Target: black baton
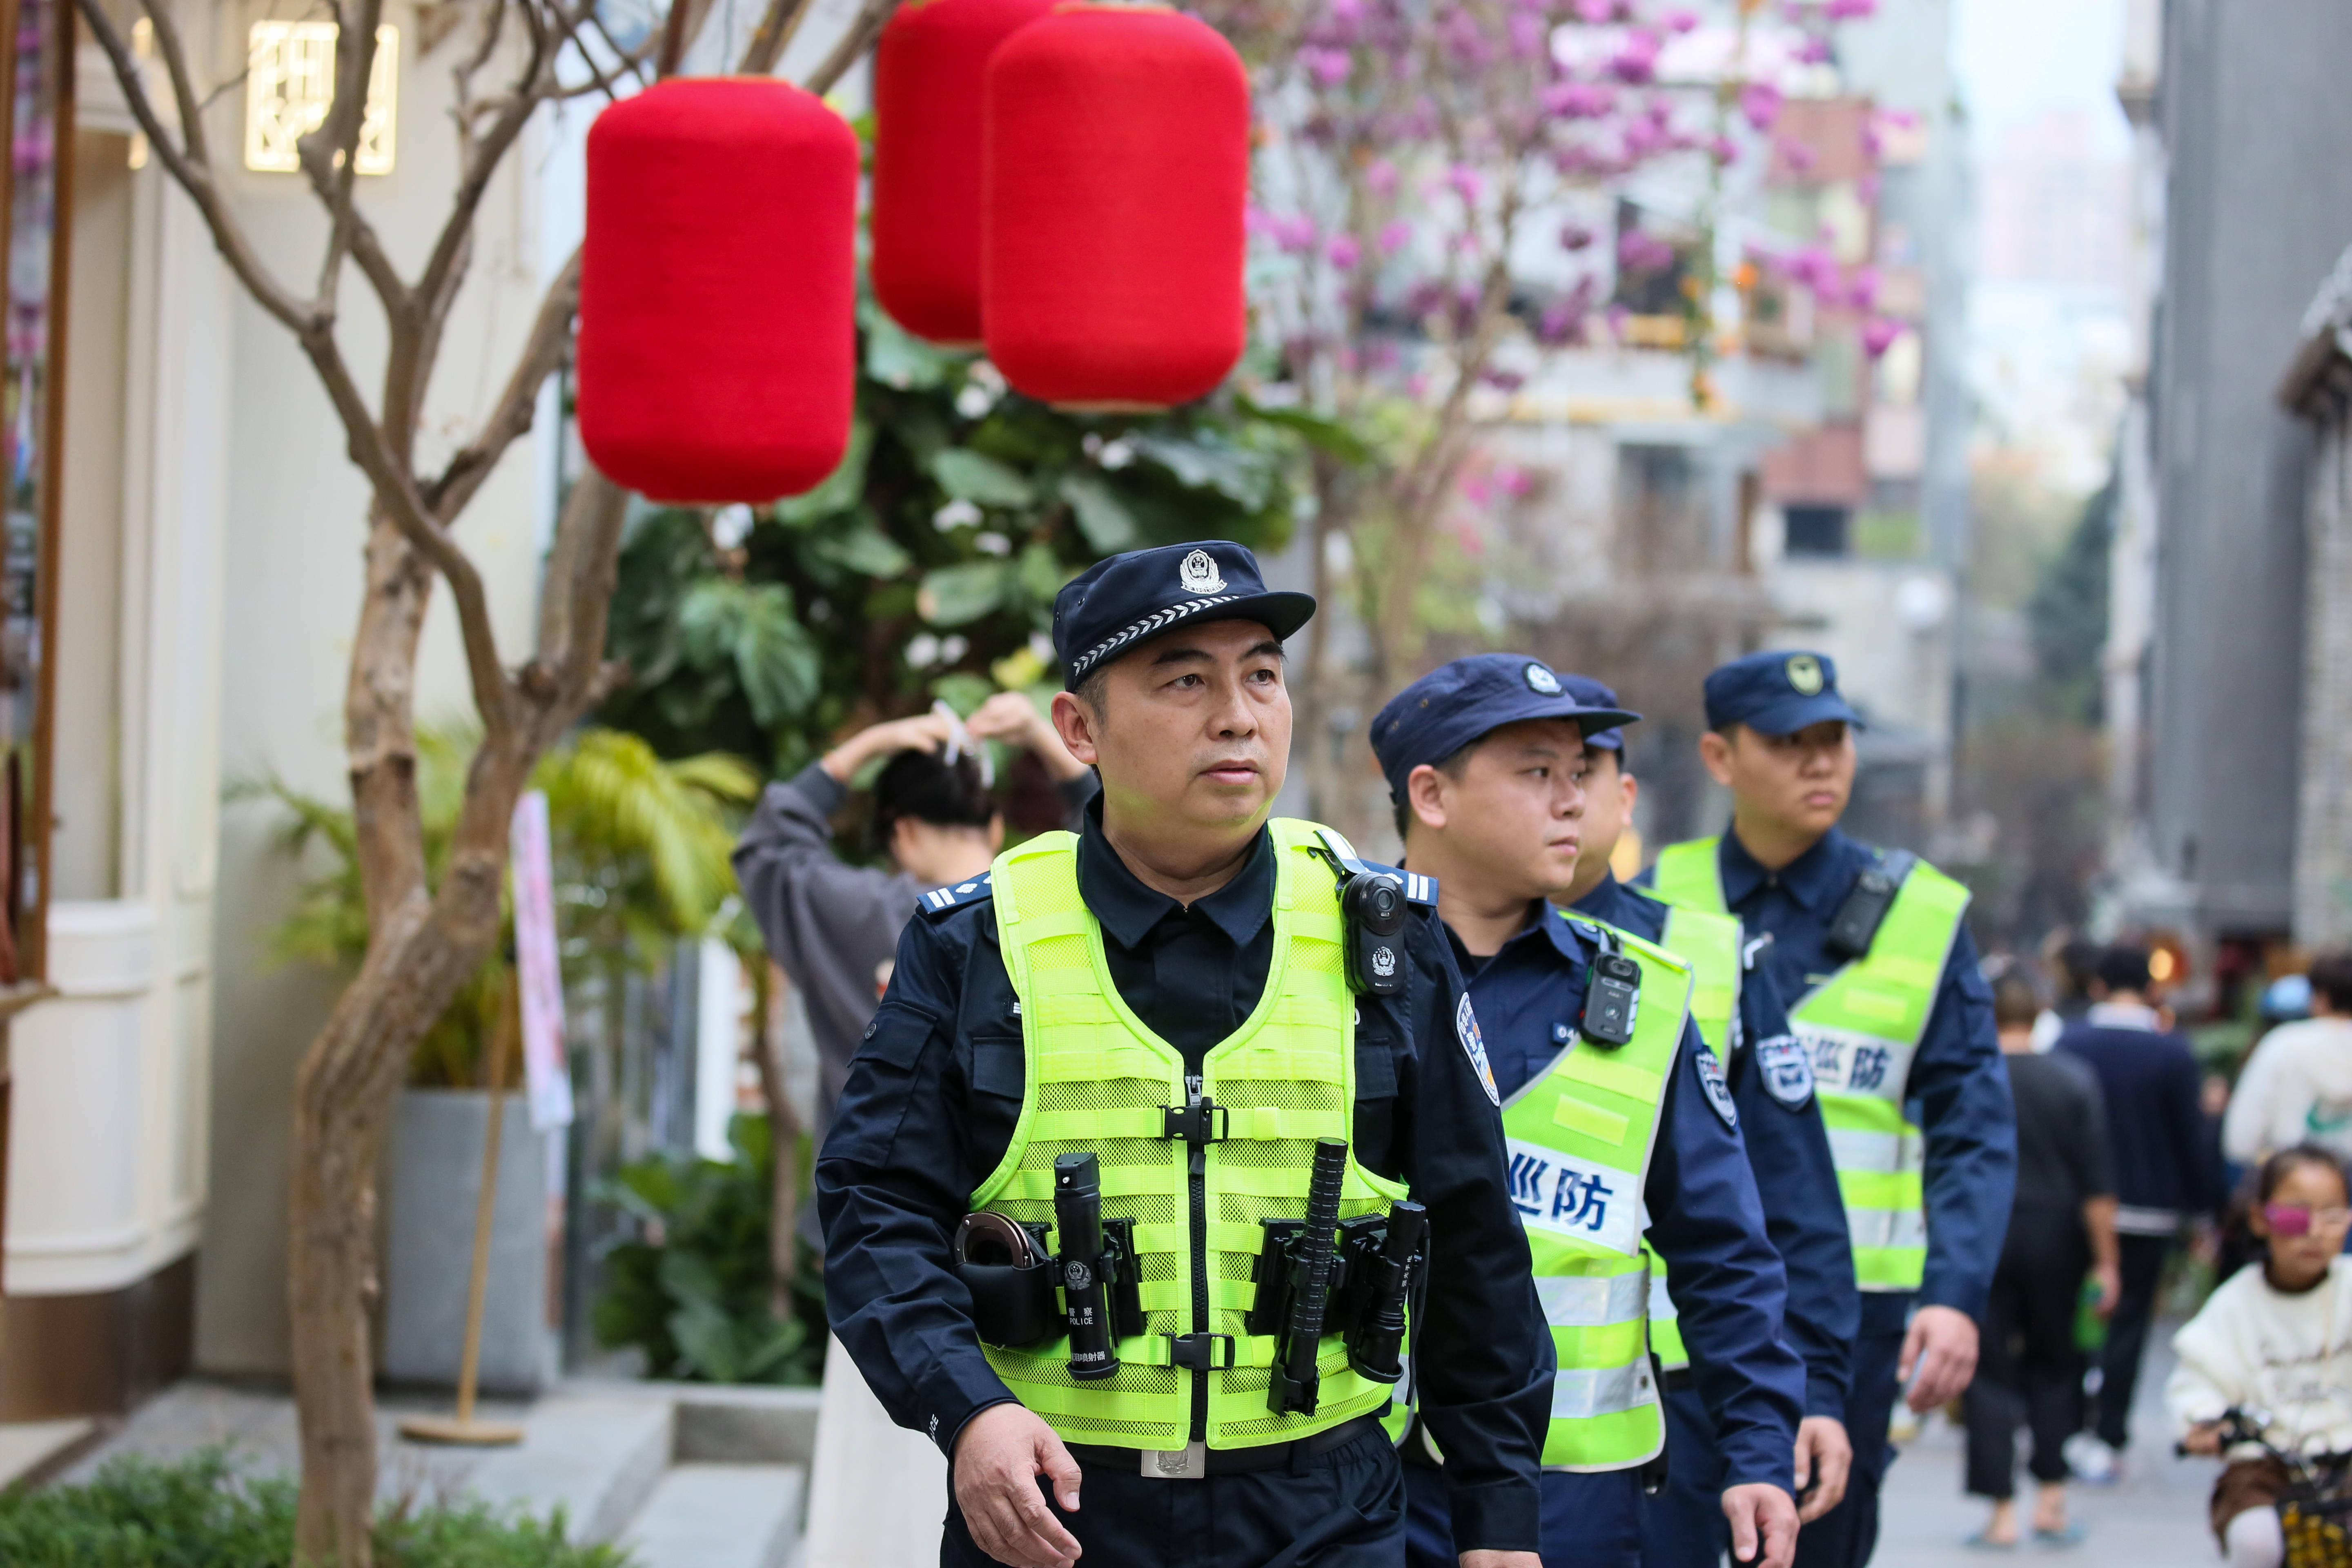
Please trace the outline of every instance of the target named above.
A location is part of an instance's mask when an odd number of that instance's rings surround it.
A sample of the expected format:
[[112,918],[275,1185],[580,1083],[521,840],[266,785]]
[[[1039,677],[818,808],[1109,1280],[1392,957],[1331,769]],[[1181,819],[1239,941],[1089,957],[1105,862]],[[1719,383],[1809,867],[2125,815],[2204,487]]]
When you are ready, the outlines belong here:
[[1268,1394],[1269,1408],[1278,1414],[1315,1412],[1319,1392],[1318,1351],[1332,1280],[1336,1239],[1348,1145],[1342,1139],[1319,1139],[1313,1156],[1305,1230],[1297,1241],[1292,1311],[1279,1344]]

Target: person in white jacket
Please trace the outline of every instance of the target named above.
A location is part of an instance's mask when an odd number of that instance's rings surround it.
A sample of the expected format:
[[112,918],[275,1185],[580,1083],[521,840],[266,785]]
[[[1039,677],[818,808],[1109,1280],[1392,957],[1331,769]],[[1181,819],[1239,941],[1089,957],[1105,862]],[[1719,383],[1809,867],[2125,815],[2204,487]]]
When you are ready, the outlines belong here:
[[2352,1159],[2352,952],[2319,954],[2309,969],[2310,1017],[2280,1025],[2259,1041],[2240,1076],[2223,1121],[2222,1142],[2226,1157],[2242,1165],[2252,1165],[2278,1150],[2306,1142],[2325,1146],[2341,1159]]
[[2352,1260],[2342,1256],[2352,1212],[2343,1168],[2326,1148],[2300,1143],[2272,1155],[2261,1169],[2252,1225],[2268,1247],[2266,1261],[2244,1268],[2216,1289],[2200,1311],[2173,1337],[2178,1363],[2165,1392],[2177,1433],[2187,1450],[2226,1458],[2209,1505],[2210,1521],[2231,1568],[2280,1568],[2286,1547],[2276,1504],[2291,1479],[2286,1466],[2254,1444],[2222,1451],[2221,1419],[2232,1410],[2263,1424],[2263,1437],[2273,1448],[2310,1458],[2352,1455]]

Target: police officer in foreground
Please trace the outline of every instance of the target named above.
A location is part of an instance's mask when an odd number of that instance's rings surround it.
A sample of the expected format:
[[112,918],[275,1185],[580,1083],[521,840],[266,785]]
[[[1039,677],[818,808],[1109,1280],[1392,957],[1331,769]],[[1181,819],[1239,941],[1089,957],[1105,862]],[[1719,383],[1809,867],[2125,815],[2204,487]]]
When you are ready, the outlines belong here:
[[1838,692],[1834,663],[1819,653],[1773,650],[1733,660],[1706,677],[1703,762],[1735,801],[1729,833],[1665,848],[1652,871],[1655,891],[1675,905],[1738,915],[1750,935],[1773,939],[1766,952],[1811,1063],[1843,1194],[1863,1307],[1845,1423],[1856,1453],[1844,1503],[1805,1530],[1798,1560],[1811,1568],[1858,1568],[1876,1545],[1879,1486],[1893,1453],[1886,1437],[1894,1400],[1907,1382],[1909,1407],[1922,1413],[1960,1394],[1977,1365],[1978,1328],[2006,1230],[2016,1166],[2013,1108],[1977,951],[1962,922],[1968,891],[1913,855],[1861,845],[1837,829],[1855,777],[1854,712]]
[[[1618,881],[1610,867],[1638,796],[1638,781],[1626,768],[1622,731],[1605,728],[1586,737],[1581,848],[1567,902],[1574,911],[1657,942],[1694,967],[1693,1023],[1724,1065],[1771,1240],[1788,1275],[1788,1298],[1782,1338],[1806,1364],[1804,1416],[1797,1434],[1794,1479],[1801,1496],[1801,1523],[1817,1520],[1842,1500],[1853,1454],[1843,1419],[1860,1309],[1844,1213],[1807,1056],[1794,1040],[1771,969],[1761,962],[1769,939],[1748,942],[1736,918],[1676,909]],[[1642,1520],[1645,1568],[1680,1568],[1717,1562],[1729,1542],[1719,1503],[1725,1465],[1712,1422],[1696,1387],[1672,1303],[1661,1284],[1652,1296],[1652,1342],[1664,1365],[1670,1468],[1665,1486],[1648,1500]],[[1616,692],[1589,677],[1561,675],[1565,691],[1592,709],[1618,709]]]
[[1465,1568],[1537,1568],[1538,1461],[1552,1363],[1523,1233],[1505,1187],[1503,1131],[1427,880],[1363,865],[1338,835],[1269,816],[1285,773],[1292,717],[1280,643],[1313,614],[1307,595],[1266,591],[1248,550],[1214,541],[1114,556],[1074,580],[1056,599],[1054,635],[1066,680],[1052,717],[1071,754],[1099,770],[1104,789],[1077,834],[1050,833],[999,856],[990,874],[928,894],[851,1073],[816,1170],[832,1326],[896,1421],[929,1432],[953,1465],[941,1562],[1050,1568],[1161,1563],[1391,1568],[1402,1554],[1404,1500],[1396,1452],[1378,1419],[1398,1394],[1406,1303],[1425,1364],[1417,1389],[1423,1416],[1459,1468],[1454,1548]]
[[[1719,1062],[1689,1024],[1692,971],[1650,942],[1561,911],[1580,859],[1585,732],[1601,733],[1635,716],[1579,700],[1542,662],[1512,654],[1458,658],[1403,689],[1375,718],[1370,737],[1395,803],[1411,872],[1436,877],[1444,926],[1469,984],[1465,1032],[1479,1025],[1504,1110],[1514,1201],[1528,1231],[1534,1275],[1559,1354],[1543,1456],[1545,1568],[1632,1568],[1639,1563],[1642,1492],[1660,1459],[1665,1427],[1645,1329],[1653,1264],[1643,1247],[1643,1217],[1680,1306],[1699,1392],[1721,1439],[1720,1510],[1740,1557],[1787,1568],[1799,1525],[1791,1493],[1792,1451],[1803,1403],[1804,1366],[1780,1340],[1785,1290]],[[1447,1511],[1465,1502],[1454,1449],[1434,1426],[1406,1440],[1412,1564],[1442,1563]],[[1424,1342],[1417,1365],[1433,1383],[1449,1348]]]

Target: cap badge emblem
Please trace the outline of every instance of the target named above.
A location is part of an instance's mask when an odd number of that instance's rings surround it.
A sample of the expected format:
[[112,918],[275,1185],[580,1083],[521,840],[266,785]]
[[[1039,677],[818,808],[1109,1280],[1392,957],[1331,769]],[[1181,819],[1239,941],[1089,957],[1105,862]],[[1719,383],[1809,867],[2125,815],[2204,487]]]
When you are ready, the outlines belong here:
[[1205,550],[1194,549],[1184,557],[1180,566],[1180,581],[1185,591],[1198,596],[1223,592],[1226,586],[1216,562]]
[[1785,672],[1789,684],[1799,695],[1808,697],[1819,694],[1824,688],[1824,679],[1820,661],[1811,655],[1800,654],[1792,656],[1786,661]]
[[1558,696],[1563,689],[1555,673],[1539,662],[1530,662],[1526,666],[1523,673],[1526,683],[1534,691],[1546,696]]

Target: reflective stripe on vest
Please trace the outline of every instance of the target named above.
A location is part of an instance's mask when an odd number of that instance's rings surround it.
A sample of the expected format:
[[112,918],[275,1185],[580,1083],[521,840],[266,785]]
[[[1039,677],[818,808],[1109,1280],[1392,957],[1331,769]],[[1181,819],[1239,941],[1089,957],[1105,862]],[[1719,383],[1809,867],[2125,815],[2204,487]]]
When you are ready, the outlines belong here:
[[1597,1047],[1576,1037],[1504,1107],[1511,1191],[1528,1240],[1538,1290],[1552,1333],[1558,1361],[1552,1412],[1541,1458],[1549,1468],[1591,1471],[1627,1468],[1653,1458],[1664,1444],[1663,1416],[1650,1363],[1647,1328],[1650,1271],[1642,1243],[1642,1200],[1668,1076],[1675,1069],[1691,990],[1690,970],[1654,946],[1619,932],[1624,950],[1643,970],[1634,1037],[1622,1047]]
[[[1965,888],[1923,861],[1916,861],[1863,958],[1843,965],[1790,1010],[1791,1027],[1811,1058],[1818,1096],[1837,1169],[1862,1289],[1902,1293],[1917,1289],[1925,1274],[1924,1136],[1901,1113],[1908,1074],[1970,895]],[[1719,872],[1719,839],[1670,845],[1658,858],[1655,890],[1672,903],[1726,913]]]
[[[1343,976],[1342,927],[1331,870],[1313,854],[1314,826],[1280,818],[1269,824],[1277,855],[1273,946],[1265,989],[1249,1019],[1203,1058],[1201,1093],[1228,1110],[1226,1140],[1206,1145],[1200,1175],[1190,1174],[1188,1143],[1162,1137],[1161,1108],[1188,1100],[1183,1055],[1145,1027],[1120,996],[1108,972],[1099,926],[1078,893],[1074,835],[1046,833],[997,858],[991,882],[1003,961],[1021,1005],[1026,1068],[1022,1112],[1005,1157],[971,1200],[1019,1222],[1053,1222],[1053,1159],[1059,1153],[1089,1150],[1099,1157],[1104,1217],[1133,1219],[1147,1333],[1118,1342],[1118,1372],[1083,1384],[1069,1377],[1065,1336],[1018,1348],[983,1346],[988,1360],[1019,1400],[1066,1440],[1152,1450],[1183,1449],[1192,1436],[1193,1379],[1208,1379],[1205,1443],[1229,1449],[1289,1441],[1382,1409],[1392,1390],[1350,1372],[1339,1334],[1322,1341],[1320,1400],[1315,1415],[1274,1415],[1266,1398],[1276,1340],[1245,1332],[1263,1219],[1303,1215],[1315,1139],[1350,1140],[1342,1216],[1385,1211],[1406,1189],[1363,1170],[1353,1161],[1354,1004]],[[1171,1337],[1189,1331],[1231,1336],[1233,1368],[1189,1373],[1171,1364]]]
[[[1670,905],[1660,945],[1691,966],[1693,975],[1691,1018],[1705,1041],[1728,1068],[1740,995],[1742,929],[1737,918]],[[1650,1335],[1653,1351],[1664,1371],[1676,1372],[1689,1367],[1689,1353],[1679,1331],[1678,1312],[1672,1300],[1663,1261],[1645,1240],[1644,1249],[1651,1270],[1649,1299]]]

